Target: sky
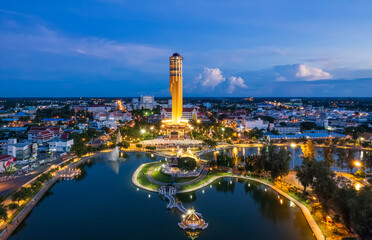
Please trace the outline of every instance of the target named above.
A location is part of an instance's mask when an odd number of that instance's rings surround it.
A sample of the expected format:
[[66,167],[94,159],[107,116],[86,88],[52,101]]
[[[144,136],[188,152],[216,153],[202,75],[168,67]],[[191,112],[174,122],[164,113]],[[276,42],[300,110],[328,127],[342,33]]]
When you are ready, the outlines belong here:
[[169,97],[169,57],[176,51],[183,57],[184,96],[237,97],[372,97],[372,0],[315,0],[309,1],[287,0],[172,0],[140,1],[118,0],[19,0],[0,2],[0,97],[133,97],[141,95],[154,95],[158,97]]

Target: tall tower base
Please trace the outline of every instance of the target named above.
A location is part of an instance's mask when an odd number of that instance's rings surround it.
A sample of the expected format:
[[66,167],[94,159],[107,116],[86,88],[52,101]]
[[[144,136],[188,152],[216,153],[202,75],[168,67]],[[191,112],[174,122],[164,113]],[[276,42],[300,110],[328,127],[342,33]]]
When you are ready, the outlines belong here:
[[165,136],[164,139],[174,139],[172,140],[181,139],[185,139],[187,135],[191,130],[191,126],[187,123],[189,122],[187,121],[180,120],[182,121],[178,124],[174,124],[173,125],[172,120],[163,120],[161,128],[161,134],[162,132]]

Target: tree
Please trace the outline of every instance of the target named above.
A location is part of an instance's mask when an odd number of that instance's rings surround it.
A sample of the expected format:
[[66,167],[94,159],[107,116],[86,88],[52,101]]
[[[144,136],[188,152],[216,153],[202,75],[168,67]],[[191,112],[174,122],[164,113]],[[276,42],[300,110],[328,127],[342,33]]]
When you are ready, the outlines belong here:
[[372,226],[372,205],[370,204],[372,201],[372,192],[370,188],[364,187],[358,193],[354,188],[350,187],[343,187],[345,188],[338,189],[333,201],[339,210],[340,208],[342,218],[348,228],[351,228],[357,232],[362,239],[369,239],[366,237],[372,235],[371,231],[370,226]]
[[83,155],[87,153],[87,151],[86,147],[84,143],[80,137],[74,139],[74,144],[71,148],[71,152],[75,153],[79,158],[83,156]]
[[332,145],[328,147],[323,147],[322,149],[322,153],[324,161],[328,164],[327,165],[331,167],[335,162],[334,154],[335,150],[335,149],[334,145]]
[[304,193],[306,193],[306,188],[312,184],[315,174],[315,166],[316,162],[315,160],[311,160],[307,157],[303,157],[302,164],[299,166],[295,166],[296,176],[303,186],[304,188]]
[[233,167],[234,165],[234,161],[233,157],[229,156],[223,152],[222,152],[217,155],[217,166],[229,167]]
[[1,205],[0,203],[0,219],[4,221],[6,221],[8,219],[7,210],[2,203]]
[[290,169],[290,165],[291,157],[290,152],[287,151],[283,148],[281,148],[278,152],[274,153],[274,156],[271,162],[271,176],[273,180],[274,180],[279,177],[283,177],[283,176],[288,174]]
[[316,154],[315,156],[316,151],[312,141],[310,140],[308,140],[305,145],[303,145],[301,146],[303,154],[303,157],[306,158],[307,158],[312,161],[313,159],[315,162],[316,158]]
[[363,159],[365,166],[366,169],[371,169],[372,167],[372,151],[366,151],[365,150]]
[[17,201],[18,203],[18,205],[20,201],[25,200],[31,196],[32,194],[31,188],[22,187],[21,189],[13,194],[11,198],[12,198],[13,201]]
[[125,148],[129,148],[130,147],[130,143],[126,141],[121,141],[123,142],[118,143],[118,146]]
[[337,160],[336,161],[337,167],[341,168],[342,170],[345,166],[346,158],[346,149],[342,148],[337,148],[336,151]]
[[31,185],[31,188],[33,192],[36,192],[40,190],[42,186],[42,184],[39,180],[35,180]]
[[349,172],[352,173],[352,171],[355,167],[355,157],[356,149],[352,148],[348,148],[350,149],[347,149],[346,154],[347,152],[346,157],[346,164],[347,168],[351,171]]
[[211,139],[205,139],[204,141],[204,145],[207,145],[209,148],[214,149],[217,147],[217,142]]
[[182,170],[190,171],[194,170],[197,166],[196,161],[194,158],[188,157],[183,157],[178,160],[178,167]]
[[314,191],[322,202],[324,206],[328,207],[328,201],[332,198],[335,191],[337,187],[334,178],[335,175],[328,165],[325,161],[316,161],[314,165],[314,176],[315,178],[311,185]]

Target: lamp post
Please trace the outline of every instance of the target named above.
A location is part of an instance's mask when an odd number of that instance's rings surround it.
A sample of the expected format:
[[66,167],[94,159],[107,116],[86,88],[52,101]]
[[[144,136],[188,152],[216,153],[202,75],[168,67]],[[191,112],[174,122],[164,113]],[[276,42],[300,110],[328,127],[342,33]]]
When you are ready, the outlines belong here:
[[[358,170],[363,168],[363,166],[361,162],[357,160],[353,162],[355,163],[354,164],[358,169]],[[364,171],[364,175],[366,175],[365,170],[364,168],[363,173]]]
[[291,143],[290,145],[292,149],[292,170],[294,170],[294,148],[296,148],[296,144],[295,143]]

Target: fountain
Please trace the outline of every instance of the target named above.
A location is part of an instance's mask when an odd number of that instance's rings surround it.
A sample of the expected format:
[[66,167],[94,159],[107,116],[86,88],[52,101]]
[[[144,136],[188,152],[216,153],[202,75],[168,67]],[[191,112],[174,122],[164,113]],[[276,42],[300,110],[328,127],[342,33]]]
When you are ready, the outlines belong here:
[[118,147],[115,147],[111,153],[109,155],[109,160],[112,161],[118,161],[119,159],[119,157],[120,151]]

